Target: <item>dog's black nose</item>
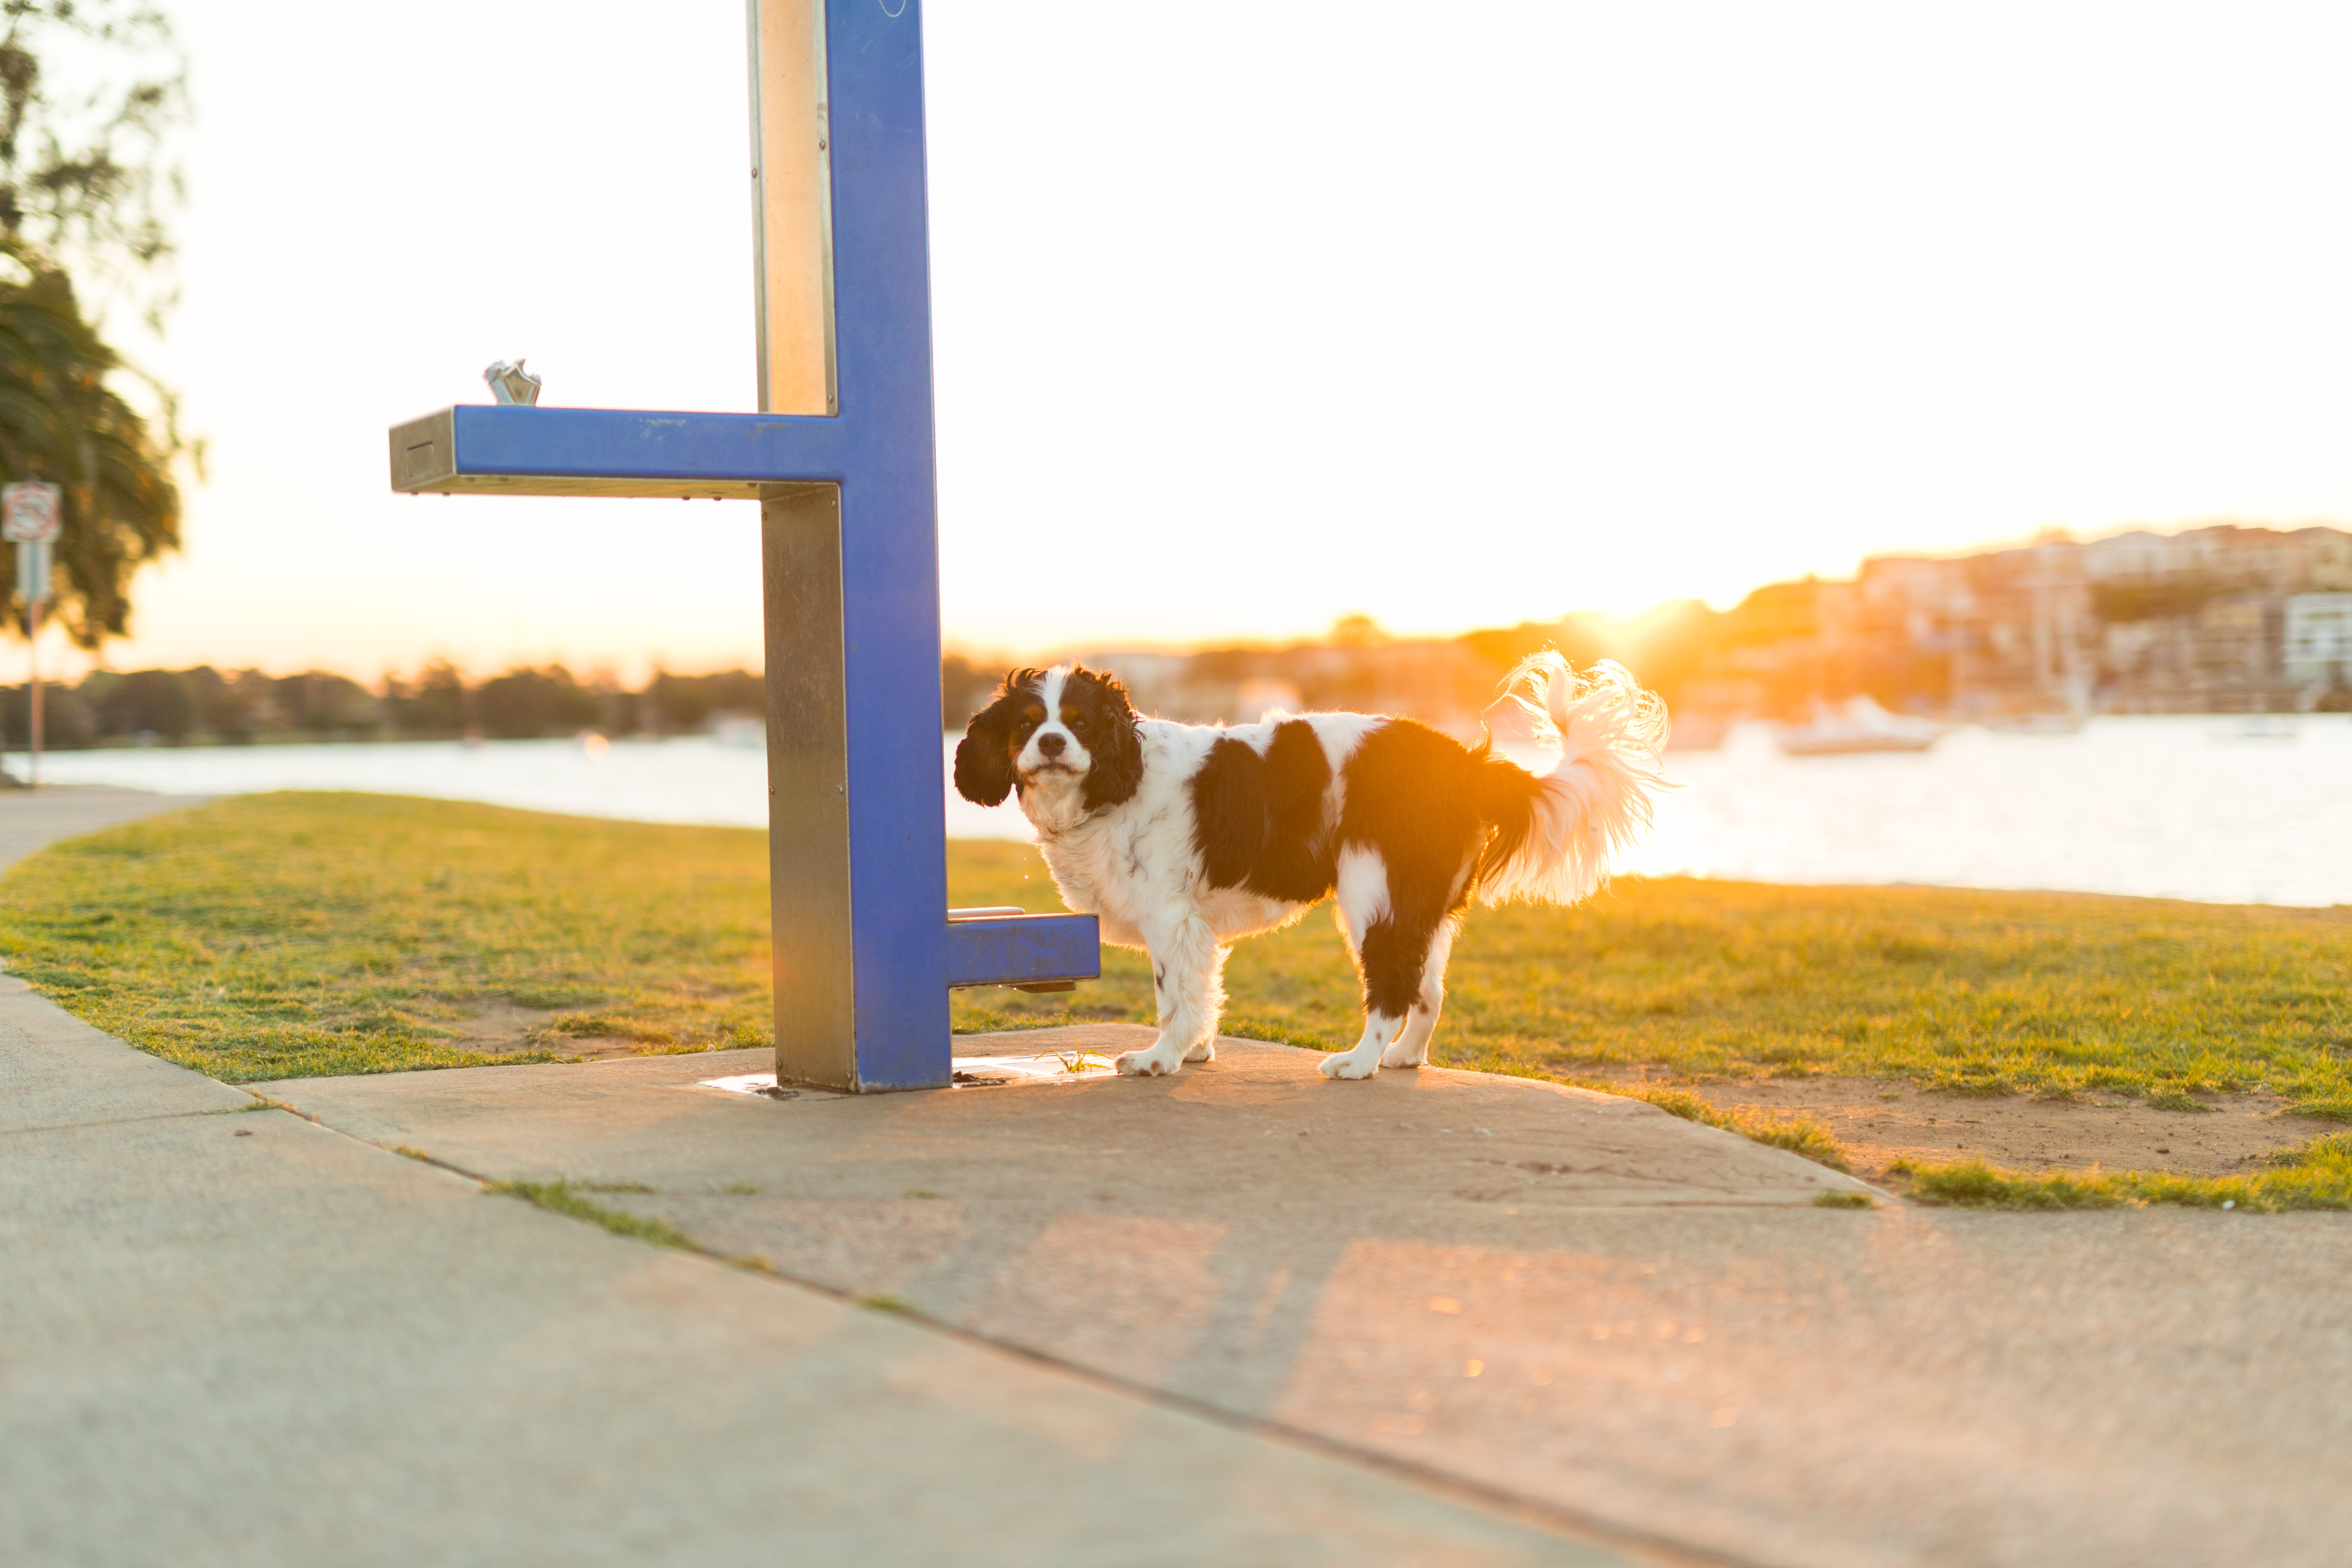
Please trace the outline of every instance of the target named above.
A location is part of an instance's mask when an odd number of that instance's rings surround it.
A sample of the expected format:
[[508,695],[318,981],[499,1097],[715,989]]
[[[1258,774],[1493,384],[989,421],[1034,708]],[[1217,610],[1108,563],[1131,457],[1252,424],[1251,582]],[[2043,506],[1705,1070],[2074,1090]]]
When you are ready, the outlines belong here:
[[1066,738],[1059,733],[1048,733],[1039,737],[1037,741],[1038,751],[1048,759],[1059,757],[1066,747]]

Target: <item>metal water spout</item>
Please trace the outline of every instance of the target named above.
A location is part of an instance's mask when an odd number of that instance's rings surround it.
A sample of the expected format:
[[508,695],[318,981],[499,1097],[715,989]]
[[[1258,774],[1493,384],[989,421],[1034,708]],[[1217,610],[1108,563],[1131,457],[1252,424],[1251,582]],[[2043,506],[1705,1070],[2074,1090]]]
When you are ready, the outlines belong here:
[[519,359],[511,363],[501,360],[488,366],[481,374],[499,405],[535,406],[542,384],[541,378],[524,370],[525,360]]

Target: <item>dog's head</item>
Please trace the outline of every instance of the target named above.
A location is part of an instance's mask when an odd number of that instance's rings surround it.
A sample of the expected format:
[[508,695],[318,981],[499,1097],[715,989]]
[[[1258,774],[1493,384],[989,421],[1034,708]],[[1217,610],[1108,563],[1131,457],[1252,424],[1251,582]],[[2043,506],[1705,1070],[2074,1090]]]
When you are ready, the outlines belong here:
[[1124,688],[1113,675],[1074,665],[1015,669],[1007,678],[990,705],[971,719],[955,755],[954,779],[961,795],[983,805],[997,805],[1016,787],[1025,797],[1034,787],[1057,795],[1079,787],[1087,811],[1125,802],[1139,788],[1143,769],[1137,720]]

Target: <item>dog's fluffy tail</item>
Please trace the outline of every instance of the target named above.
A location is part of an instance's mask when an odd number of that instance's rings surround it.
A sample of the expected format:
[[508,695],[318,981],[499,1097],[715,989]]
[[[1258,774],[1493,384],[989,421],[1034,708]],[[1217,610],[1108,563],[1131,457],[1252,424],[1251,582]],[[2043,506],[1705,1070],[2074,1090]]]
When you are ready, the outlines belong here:
[[1670,786],[1660,771],[1669,727],[1665,704],[1613,661],[1601,660],[1580,676],[1560,654],[1549,650],[1523,658],[1503,684],[1503,698],[1529,717],[1538,742],[1559,741],[1562,757],[1549,773],[1539,776],[1482,748],[1476,786],[1478,813],[1497,830],[1476,870],[1477,897],[1489,904],[1516,900],[1571,905],[1593,893],[1607,878],[1610,860],[1652,825],[1653,794]]

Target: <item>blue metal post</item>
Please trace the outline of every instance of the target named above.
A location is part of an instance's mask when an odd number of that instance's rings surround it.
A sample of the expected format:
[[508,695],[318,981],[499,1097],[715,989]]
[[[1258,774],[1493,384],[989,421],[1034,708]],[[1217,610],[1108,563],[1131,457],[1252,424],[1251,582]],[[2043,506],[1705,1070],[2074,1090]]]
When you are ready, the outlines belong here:
[[951,1071],[947,990],[952,985],[1088,979],[1099,972],[1095,921],[1075,916],[946,921],[940,636],[920,10],[918,1],[826,0],[833,277],[839,413],[830,416],[682,414],[509,406],[456,406],[393,431],[394,488],[411,492],[759,497],[762,504],[769,703],[772,873],[780,1078],[863,1091],[946,1086]]

